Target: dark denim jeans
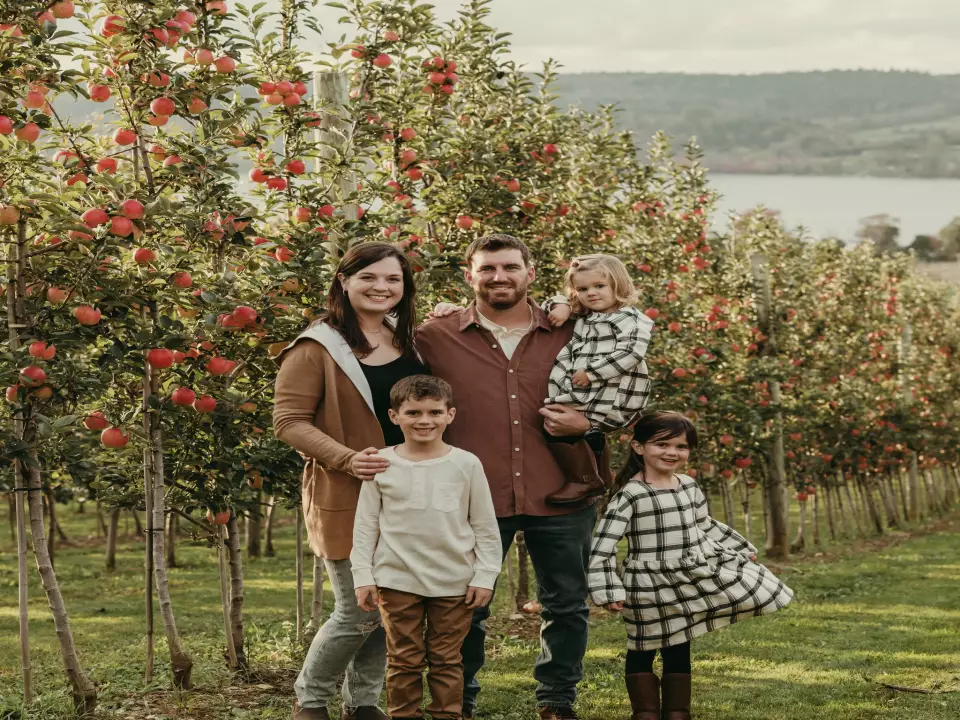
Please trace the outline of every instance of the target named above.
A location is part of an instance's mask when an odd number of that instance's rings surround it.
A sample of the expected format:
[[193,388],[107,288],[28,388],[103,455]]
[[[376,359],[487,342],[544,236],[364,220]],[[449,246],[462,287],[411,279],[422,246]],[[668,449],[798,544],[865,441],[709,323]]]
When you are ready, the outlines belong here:
[[[596,518],[596,507],[592,506],[566,515],[548,517],[520,516],[498,518],[504,555],[508,552],[516,532],[523,531],[539,587],[539,600],[542,606],[541,649],[535,664],[533,674],[538,683],[536,694],[538,706],[571,706],[575,700],[577,685],[582,678],[582,663],[588,640],[588,617],[586,572],[592,536]],[[463,646],[464,682],[463,706],[465,713],[472,713],[476,706],[480,685],[476,677],[484,662],[485,621],[490,615],[489,607],[474,611],[471,627]]]

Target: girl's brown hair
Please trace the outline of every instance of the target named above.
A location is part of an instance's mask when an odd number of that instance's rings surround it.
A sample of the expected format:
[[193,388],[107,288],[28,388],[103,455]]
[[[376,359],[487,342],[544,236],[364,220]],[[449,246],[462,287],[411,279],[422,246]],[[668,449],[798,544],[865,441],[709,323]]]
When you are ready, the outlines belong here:
[[319,321],[327,323],[342,335],[353,352],[361,358],[370,354],[373,350],[360,327],[354,310],[339,278],[341,274],[347,277],[353,276],[368,266],[387,258],[395,258],[400,263],[404,286],[402,298],[389,314],[396,319],[393,344],[404,356],[413,357],[415,353],[413,340],[416,323],[415,312],[415,301],[416,287],[413,272],[409,261],[402,251],[392,244],[381,242],[368,242],[355,245],[347,251],[339,263],[329,289],[325,312]]
[[[696,449],[698,442],[698,436],[695,426],[691,420],[682,414],[671,411],[659,411],[642,416],[634,425],[633,441],[643,444],[658,440],[666,440],[678,437],[685,436],[691,450]],[[620,470],[615,479],[614,489],[619,490],[633,478],[644,471],[644,463],[643,456],[639,454],[631,447],[628,460]]]
[[584,313],[584,309],[578,298],[574,278],[577,273],[593,271],[601,273],[605,276],[611,287],[618,304],[622,307],[634,306],[639,298],[633,282],[623,262],[617,257],[607,254],[590,254],[577,257],[572,260],[565,279],[565,292],[570,302],[572,312],[576,314]]

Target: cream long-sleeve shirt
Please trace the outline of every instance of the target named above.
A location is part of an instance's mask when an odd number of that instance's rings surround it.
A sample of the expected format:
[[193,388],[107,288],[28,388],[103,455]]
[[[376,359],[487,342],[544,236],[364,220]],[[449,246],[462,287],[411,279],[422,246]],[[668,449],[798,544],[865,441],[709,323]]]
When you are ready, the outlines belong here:
[[403,458],[391,447],[378,453],[390,461],[390,467],[372,481],[363,483],[355,520],[351,563],[355,587],[374,585],[428,597],[451,597],[464,595],[469,585],[492,590],[502,565],[502,547],[491,495],[481,461],[472,453],[453,447],[442,457],[416,462]]

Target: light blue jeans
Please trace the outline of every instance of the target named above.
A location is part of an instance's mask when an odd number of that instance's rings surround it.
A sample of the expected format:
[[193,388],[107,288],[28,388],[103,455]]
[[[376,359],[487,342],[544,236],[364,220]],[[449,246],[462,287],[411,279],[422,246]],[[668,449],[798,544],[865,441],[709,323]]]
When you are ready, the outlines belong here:
[[338,680],[345,675],[341,690],[344,708],[351,711],[359,707],[377,706],[383,686],[386,666],[386,651],[385,634],[378,609],[369,613],[360,609],[356,601],[350,560],[323,560],[334,594],[335,606],[333,612],[317,633],[311,644],[302,669],[295,684],[295,693],[302,708],[325,708],[336,693]]

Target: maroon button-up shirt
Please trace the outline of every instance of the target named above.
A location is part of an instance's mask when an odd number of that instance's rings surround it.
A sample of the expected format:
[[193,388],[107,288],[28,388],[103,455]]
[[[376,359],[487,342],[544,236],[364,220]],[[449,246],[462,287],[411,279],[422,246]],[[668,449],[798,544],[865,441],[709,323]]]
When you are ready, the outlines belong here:
[[[453,388],[457,417],[445,434],[448,443],[476,454],[484,465],[498,518],[519,515],[545,516],[566,514],[578,508],[555,508],[545,504],[545,497],[558,490],[568,480],[543,435],[543,419],[539,412],[546,397],[549,376],[557,356],[572,336],[574,325],[572,320],[560,328],[552,328],[545,313],[531,303],[534,319],[532,328],[522,340],[510,360],[502,351],[492,333],[482,327],[474,303],[462,313],[427,322],[418,329],[416,337],[417,350],[433,374],[449,382]],[[592,452],[586,442],[581,440],[568,450],[588,454]]]

